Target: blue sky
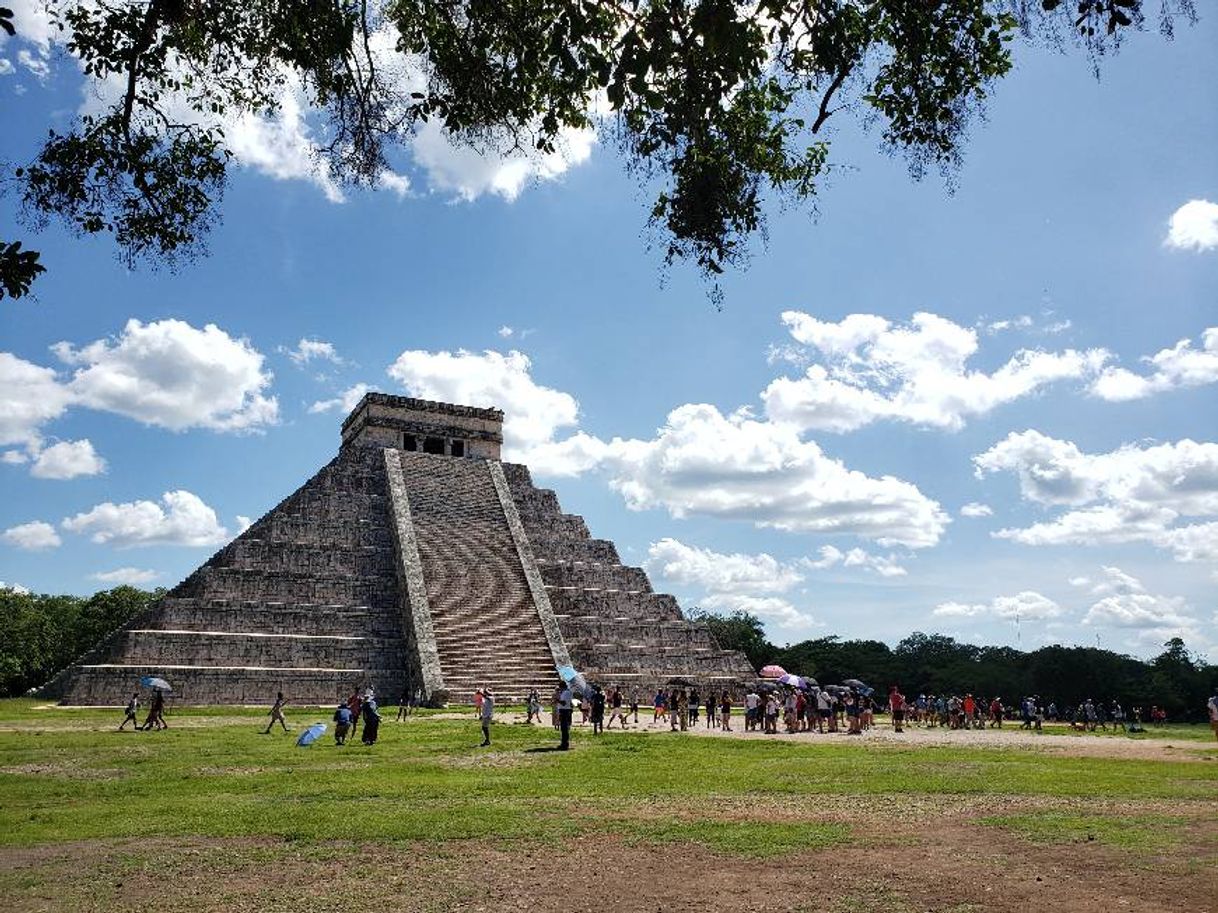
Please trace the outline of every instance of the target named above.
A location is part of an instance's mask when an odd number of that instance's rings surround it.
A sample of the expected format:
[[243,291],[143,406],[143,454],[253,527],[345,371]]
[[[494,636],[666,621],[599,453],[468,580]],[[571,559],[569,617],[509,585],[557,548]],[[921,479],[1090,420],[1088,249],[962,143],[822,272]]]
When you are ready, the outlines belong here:
[[[123,268],[106,239],[76,239],[53,227],[31,239],[49,268],[33,301],[4,302],[0,320],[0,580],[44,592],[89,592],[122,579],[170,587],[335,454],[344,395],[358,386],[504,407],[510,452],[633,562],[689,605],[755,610],[778,643],[829,634],[896,640],[913,630],[940,631],[977,643],[1090,643],[1148,656],[1173,633],[1218,660],[1218,58],[1218,19],[1210,16],[1167,43],[1154,34],[1135,35],[1095,81],[1085,58],[1025,48],[973,132],[951,193],[936,175],[914,183],[903,162],[879,152],[876,137],[843,121],[834,137],[833,160],[843,166],[821,192],[818,215],[777,209],[749,267],[725,279],[725,309],[716,312],[691,269],[664,270],[642,227],[650,197],[626,176],[612,146],[575,137],[564,158],[541,163],[479,160],[425,135],[380,191],[340,193],[317,175],[299,122],[239,126],[239,157],[208,255],[176,271]],[[0,44],[1,159],[30,158],[49,123],[66,123],[87,97],[78,73],[26,18],[32,42]],[[11,198],[0,201],[0,237],[23,237]]]

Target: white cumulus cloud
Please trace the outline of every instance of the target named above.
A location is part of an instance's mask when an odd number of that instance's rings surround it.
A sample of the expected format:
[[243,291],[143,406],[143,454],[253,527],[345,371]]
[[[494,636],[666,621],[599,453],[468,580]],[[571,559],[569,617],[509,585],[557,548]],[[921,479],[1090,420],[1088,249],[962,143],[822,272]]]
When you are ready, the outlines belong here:
[[67,408],[72,398],[70,393],[59,381],[54,370],[31,363],[7,352],[0,352],[0,445],[9,444],[37,446],[41,440],[41,429],[44,424],[60,416]]
[[61,544],[61,539],[52,525],[43,521],[32,521],[11,527],[0,533],[0,539],[6,543],[23,550],[34,551],[45,550],[57,547]]
[[39,450],[34,458],[30,471],[34,477],[50,479],[70,479],[82,476],[94,476],[105,472],[107,467],[106,461],[96,452],[90,440],[82,440],[60,442]]
[[768,554],[721,553],[708,549],[687,545],[673,538],[664,538],[650,546],[646,565],[648,571],[681,586],[691,586],[710,591],[725,592],[784,593],[798,585],[804,578],[794,566],[779,561]]
[[122,567],[109,571],[90,574],[91,579],[101,582],[116,585],[142,586],[152,582],[160,576],[156,571],[131,567]]
[[1143,359],[1152,369],[1148,374],[1139,374],[1117,366],[1107,366],[1091,385],[1090,392],[1099,398],[1110,401],[1129,401],[1172,390],[1206,385],[1218,382],[1218,326],[1204,330],[1200,348],[1194,348],[1191,340],[1181,340],[1175,345]]
[[1178,560],[1208,560],[1218,555],[1212,535],[1218,523],[1180,523],[1180,519],[1218,517],[1218,444],[1188,440],[1140,447],[1129,445],[1108,453],[1086,454],[1074,444],[1029,430],[1012,434],[974,459],[978,477],[1002,471],[1015,473],[1024,499],[1044,506],[1073,508],[1052,519],[1024,528],[1001,529],[993,535],[1030,545],[1093,545],[1145,541],[1172,551]]
[[504,458],[528,463],[542,475],[556,475],[569,455],[560,448],[555,449],[555,437],[559,430],[576,426],[579,415],[578,401],[570,394],[536,383],[531,374],[531,360],[515,349],[504,354],[490,349],[483,352],[406,350],[387,371],[411,396],[479,407],[497,407],[504,411]]
[[326,340],[301,338],[294,348],[280,347],[279,351],[286,355],[297,365],[303,367],[314,361],[326,361],[336,365],[341,365],[345,362],[338,354],[334,345]]
[[180,430],[198,427],[221,431],[251,430],[278,421],[277,398],[264,395],[273,377],[263,366],[264,356],[243,339],[237,339],[211,323],[200,330],[180,320],[168,319],[145,324],[133,317],[116,338],[98,340],[77,349],[65,341],[53,347],[59,358],[76,369],[68,386],[74,403],[127,416],[145,424]]
[[315,401],[309,408],[309,414],[319,414],[337,410],[342,413],[350,413],[371,388],[368,384],[360,383],[348,388],[336,397],[331,399]]
[[959,511],[961,516],[971,518],[978,518],[992,516],[993,512],[992,508],[985,504],[977,502],[969,502],[962,506]]
[[1204,251],[1218,248],[1218,204],[1204,199],[1193,199],[1182,205],[1172,214],[1164,244],[1170,247],[1183,250]]
[[219,522],[215,511],[196,495],[186,490],[165,492],[159,503],[147,500],[121,503],[105,502],[63,521],[62,526],[65,530],[90,537],[91,541],[121,548],[157,545],[203,546],[220,544],[227,540],[228,532]]
[[997,596],[987,603],[964,603],[952,601],[941,603],[935,607],[932,614],[937,617],[989,617],[1005,620],[1041,620],[1058,617],[1064,614],[1064,609],[1051,599],[1035,591],[1028,590],[1012,596]]
[[832,545],[827,545],[820,548],[819,553],[820,557],[816,559],[803,559],[803,565],[810,568],[823,569],[839,566],[847,568],[859,567],[876,573],[884,577],[906,576],[907,571],[893,555],[885,556],[875,555],[857,547],[843,551]]
[[1091,592],[1100,598],[1090,606],[1083,620],[1084,625],[1132,629],[1141,632],[1143,642],[1158,643],[1175,636],[1195,640],[1200,637],[1199,621],[1190,614],[1184,598],[1158,595],[1149,592],[1141,581],[1117,567],[1104,566],[1102,579]]
[[979,347],[977,331],[931,313],[916,313],[908,325],[895,325],[878,315],[852,314],[838,322],[822,321],[802,312],[788,311],[782,317],[792,337],[815,360],[799,378],[779,377],[761,393],[768,416],[804,428],[844,433],[880,420],[896,420],[924,426],[957,430],[972,417],[986,414],[1001,405],[1033,394],[1057,381],[1095,376],[1109,356],[1105,350],[1048,352],[1023,348],[991,374],[967,367]]
[[629,508],[637,510],[661,507],[678,517],[698,515],[740,520],[792,532],[859,536],[886,546],[901,545],[919,549],[936,544],[950,519],[937,502],[923,495],[915,485],[890,476],[870,477],[826,455],[815,442],[802,440],[794,426],[757,420],[740,411],[726,417],[710,404],[688,404],[674,409],[652,440],[613,440],[604,462],[613,487],[622,494]]

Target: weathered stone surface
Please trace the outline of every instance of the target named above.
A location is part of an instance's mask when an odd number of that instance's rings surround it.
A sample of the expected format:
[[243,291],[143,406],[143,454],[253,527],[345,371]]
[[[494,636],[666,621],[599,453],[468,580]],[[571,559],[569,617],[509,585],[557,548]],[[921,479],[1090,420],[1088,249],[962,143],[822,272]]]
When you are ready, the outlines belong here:
[[547,588],[547,593],[574,664],[592,680],[642,689],[654,688],[674,676],[690,677],[707,687],[716,687],[756,676],[743,653],[720,650],[706,626],[684,620],[674,596],[654,593],[643,569],[621,565],[613,544],[590,539],[584,519],[563,513],[555,492],[534,487],[527,467],[505,463],[503,469]]

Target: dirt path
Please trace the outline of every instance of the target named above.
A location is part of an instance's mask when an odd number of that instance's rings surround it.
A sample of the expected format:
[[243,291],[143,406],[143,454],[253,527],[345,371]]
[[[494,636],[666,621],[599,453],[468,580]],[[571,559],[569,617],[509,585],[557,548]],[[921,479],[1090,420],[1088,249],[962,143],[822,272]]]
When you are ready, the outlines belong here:
[[[744,731],[744,721],[741,717],[733,719],[731,732],[706,728],[704,721],[686,733],[702,737],[748,739],[766,739],[813,744],[840,744],[853,743],[923,747],[937,746],[1034,749],[1068,756],[1165,760],[1218,761],[1218,742],[1106,736],[1068,735],[1063,733],[1023,731],[1012,725],[1001,729],[967,730],[909,727],[901,734],[895,733],[886,722],[858,736],[849,736],[842,732],[821,734],[812,732],[770,735]],[[658,734],[670,733],[670,726],[667,722],[654,723],[640,712],[638,725],[630,723],[625,731]],[[524,725],[524,716],[515,712],[497,716],[498,722]],[[472,714],[438,714],[432,718],[472,720]],[[574,731],[588,734],[592,728],[578,723]],[[615,722],[614,734],[621,731]]]

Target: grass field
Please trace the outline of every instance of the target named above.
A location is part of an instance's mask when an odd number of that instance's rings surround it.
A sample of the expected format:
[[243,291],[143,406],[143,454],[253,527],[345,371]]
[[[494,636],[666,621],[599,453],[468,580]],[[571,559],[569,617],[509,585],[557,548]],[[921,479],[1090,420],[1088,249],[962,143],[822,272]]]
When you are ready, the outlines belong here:
[[[1082,757],[1068,750],[1077,740],[1053,739],[1055,747],[861,744],[843,737],[734,739],[616,732],[597,738],[579,730],[571,753],[549,751],[555,740],[549,727],[497,724],[491,749],[479,749],[476,723],[434,715],[383,724],[378,745],[335,747],[328,737],[309,749],[295,748],[291,734],[259,735],[265,712],[221,708],[177,711],[166,733],[116,733],[114,711],[41,709],[27,700],[0,702],[0,889],[5,910],[502,910],[886,910],[1049,909],[1218,910],[1218,754],[1201,729],[1161,734],[1188,746],[1160,758]],[[291,721],[302,726],[324,716],[297,709]]]

